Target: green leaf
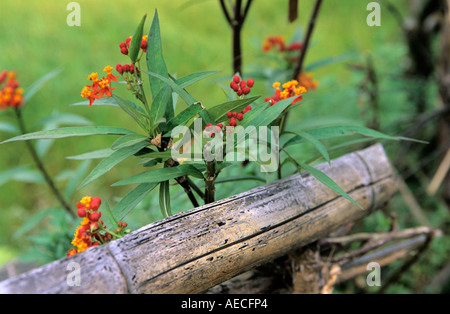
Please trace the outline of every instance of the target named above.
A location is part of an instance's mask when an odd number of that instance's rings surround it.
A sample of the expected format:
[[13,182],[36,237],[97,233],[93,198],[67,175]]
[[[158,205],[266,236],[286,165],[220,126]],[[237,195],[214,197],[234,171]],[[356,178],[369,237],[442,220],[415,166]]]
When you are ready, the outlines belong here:
[[171,158],[173,154],[179,153],[173,150],[172,150],[169,149],[161,152],[157,151],[150,152],[145,154],[139,155],[139,157],[144,158],[154,158],[152,159],[161,158]]
[[90,160],[85,160],[73,173],[72,177],[69,181],[66,186],[65,192],[65,196],[67,199],[71,199],[76,189],[76,188],[86,174],[88,173],[91,162]]
[[113,93],[112,98],[121,108],[135,120],[144,131],[148,132],[148,126],[147,119],[148,119],[147,115],[143,109],[132,102],[124,99],[114,94]]
[[297,163],[319,181],[335,192],[337,193],[359,207],[359,208],[364,209],[354,200],[348,195],[345,191],[323,172],[313,167],[301,162]]
[[77,160],[82,160],[99,159],[103,159],[109,156],[114,152],[111,148],[109,148],[105,149],[97,150],[90,152],[74,156],[66,157],[66,159]]
[[251,111],[247,112],[244,117],[243,121],[241,121],[240,125],[244,127],[250,125],[253,120],[257,117],[263,114],[264,111],[270,106],[269,102],[264,102],[262,103],[254,104]]
[[245,108],[259,98],[261,96],[256,96],[251,98],[241,99],[235,100],[223,103],[208,109],[208,111],[211,116],[215,121],[216,124],[227,120],[227,112],[235,112],[239,113]]
[[247,116],[247,114],[252,112],[253,110],[247,113],[243,121],[245,121],[244,125],[251,125],[257,127],[264,126],[268,125],[280,116],[285,109],[291,104],[293,100],[299,96],[295,96],[279,101],[275,105],[267,107],[268,103],[267,101],[266,105],[265,109],[262,114],[252,115]]
[[30,140],[41,139],[56,139],[61,138],[82,136],[97,135],[122,135],[131,134],[135,133],[135,132],[122,128],[106,126],[86,126],[82,127],[68,127],[51,130],[41,131],[26,134],[14,137],[10,139],[0,142],[0,144],[16,141]]
[[40,223],[46,218],[52,215],[58,209],[50,208],[52,209],[48,209],[40,211],[39,211],[35,214],[27,219],[23,225],[18,229],[16,230],[12,236],[15,239],[20,237],[26,233],[30,231]]
[[145,14],[141,20],[133,36],[132,37],[130,44],[129,53],[129,57],[134,64],[137,60],[141,46],[143,34],[143,30],[147,14]]
[[143,148],[148,145],[148,142],[141,142],[131,146],[122,148],[117,150],[108,157],[101,161],[97,166],[80,185],[78,189],[82,188],[96,179],[109,171],[115,166],[126,159],[142,149]]
[[37,123],[36,122],[36,127],[45,126],[43,125],[54,124],[59,125],[63,124],[76,125],[90,125],[93,123],[89,120],[88,120],[82,116],[75,114],[53,112],[51,115],[41,120]]
[[184,164],[176,167],[155,169],[144,172],[120,181],[113,184],[112,186],[117,186],[133,184],[150,183],[157,183],[180,177],[187,175],[191,175],[198,178],[203,178],[202,173],[193,166],[188,164]]
[[[336,137],[358,134],[369,137],[377,139],[396,140],[405,140],[418,142],[425,143],[422,141],[408,138],[404,137],[392,136],[364,127],[358,126],[330,126],[328,127],[324,127],[313,129],[304,131],[319,139],[326,139]],[[300,136],[295,136],[285,143],[285,147],[296,144],[302,143],[306,140]]]
[[319,152],[325,159],[329,164],[330,162],[330,158],[326,148],[316,137],[306,132],[301,131],[297,132],[287,131],[284,133],[289,133],[302,137],[306,140],[314,145]]
[[0,122],[0,132],[4,132],[12,134],[17,134],[21,131],[16,126],[10,123],[6,122]]
[[[113,97],[102,97],[101,99],[95,100],[95,102],[91,105],[94,106],[106,106],[119,107],[119,106],[116,101]],[[71,106],[89,106],[90,101],[82,101],[75,103],[69,105]]]
[[158,125],[162,120],[165,116],[166,111],[169,101],[171,98],[171,89],[167,86],[163,86],[158,93],[154,99],[150,111],[150,118],[149,116],[151,130],[155,130]]
[[[156,73],[150,72],[151,71],[147,72],[150,76],[158,78],[160,80],[165,83],[172,88],[172,90],[176,93],[189,105],[195,104],[199,102],[185,90],[179,86],[173,81],[169,78],[166,78]],[[204,110],[199,113],[205,123],[206,124],[210,123],[214,124],[215,123],[214,119],[210,116],[207,110]]]
[[339,56],[322,59],[311,64],[305,66],[305,71],[309,72],[315,70],[315,69],[323,66],[332,64],[343,61],[350,58],[356,57],[358,55],[355,53],[349,53]]
[[105,211],[107,218],[108,216],[109,223],[115,227],[116,226],[118,226],[118,221],[114,215],[107,200],[106,200],[102,202],[102,209],[104,213]]
[[171,211],[170,200],[170,191],[169,189],[170,185],[168,180],[160,183],[160,187],[159,200],[160,207],[163,217],[168,217],[172,215]]
[[[146,55],[147,65],[148,71],[156,73],[166,78],[170,78],[169,77],[167,69],[163,56],[160,30],[158,14],[157,10],[155,10],[154,18],[153,19],[148,36],[148,46]],[[150,87],[154,99],[162,87],[162,82],[158,79],[149,75]]]
[[130,213],[143,199],[146,195],[154,189],[159,183],[145,183],[139,185],[131,191],[123,198],[119,202],[112,210],[113,214],[119,221],[124,219],[124,217]]
[[22,166],[20,166],[14,167],[10,169],[4,171],[0,173],[0,186],[1,186],[9,181],[14,179],[16,176],[20,176],[21,173],[24,173],[30,171],[30,166],[26,165]]
[[220,71],[206,71],[202,72],[199,72],[190,74],[176,80],[176,84],[180,86],[181,88],[185,88],[205,78],[215,74],[220,73]]
[[[139,134],[129,134],[118,138],[112,145],[111,148],[112,150],[116,150],[127,147],[146,141],[148,138],[147,136]],[[149,141],[148,144],[150,144]]]
[[27,88],[25,93],[24,96],[24,102],[28,102],[35,94],[38,91],[42,88],[44,84],[62,72],[62,68],[58,68],[50,72],[38,80],[33,83]]
[[[192,105],[188,107],[166,123],[164,127],[165,132],[166,131],[170,131],[176,127],[176,126],[180,126],[184,125],[198,114],[203,110],[202,105],[199,103]],[[168,132],[167,136],[170,136],[170,132]]]

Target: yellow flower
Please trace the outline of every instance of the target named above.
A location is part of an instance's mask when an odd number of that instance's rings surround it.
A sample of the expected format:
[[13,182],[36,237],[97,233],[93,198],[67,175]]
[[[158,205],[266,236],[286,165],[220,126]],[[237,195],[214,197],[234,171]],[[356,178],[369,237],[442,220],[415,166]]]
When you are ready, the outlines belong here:
[[104,69],[103,71],[108,74],[111,74],[111,72],[113,69],[111,66],[107,65]]
[[98,73],[94,72],[93,72],[88,76],[88,80],[91,80],[95,82],[96,81],[98,81]]

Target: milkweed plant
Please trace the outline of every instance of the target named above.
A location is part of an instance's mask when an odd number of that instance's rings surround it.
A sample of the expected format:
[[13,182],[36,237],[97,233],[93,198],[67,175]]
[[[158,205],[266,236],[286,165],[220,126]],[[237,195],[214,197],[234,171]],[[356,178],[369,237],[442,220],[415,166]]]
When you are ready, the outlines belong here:
[[[172,216],[170,190],[175,184],[181,186],[187,198],[195,207],[215,201],[216,181],[226,167],[244,167],[247,162],[257,163],[264,174],[279,171],[282,166],[288,163],[294,164],[298,172],[307,171],[326,186],[355,204],[360,206],[329,177],[305,161],[296,160],[286,151],[288,147],[308,143],[313,145],[321,158],[330,163],[329,153],[322,140],[340,136],[358,134],[370,139],[399,139],[364,127],[340,125],[293,131],[280,131],[280,124],[287,113],[294,108],[302,105],[303,96],[314,91],[318,86],[311,73],[302,72],[298,79],[271,83],[272,91],[267,95],[253,95],[253,87],[262,83],[252,77],[244,78],[238,72],[230,76],[223,103],[210,105],[206,94],[203,99],[197,99],[185,89],[191,85],[218,73],[214,71],[198,72],[179,78],[169,72],[163,54],[158,14],[156,10],[148,34],[144,34],[146,14],[141,20],[132,36],[118,41],[117,50],[118,63],[114,65],[102,65],[87,76],[87,82],[83,87],[80,83],[80,94],[87,111],[92,106],[119,106],[126,115],[130,115],[139,128],[139,132],[115,126],[93,126],[79,117],[70,117],[64,121],[80,121],[78,126],[60,127],[27,133],[21,112],[30,97],[47,80],[57,74],[51,73],[34,84],[28,94],[20,86],[15,72],[6,70],[0,73],[0,110],[13,110],[17,118],[19,135],[6,140],[2,144],[18,141],[25,141],[36,165],[55,196],[70,215],[81,220],[71,240],[73,247],[66,253],[70,256],[123,236],[130,232],[124,219],[152,190],[159,189],[159,206],[164,217]],[[83,163],[73,175],[88,174],[77,188],[83,188],[128,158],[136,159],[141,172],[111,184],[115,186],[133,186],[111,210],[107,204],[102,206],[107,214],[109,227],[103,220],[100,197],[85,196],[74,209],[65,199],[76,189],[72,186],[65,195],[58,191],[39,154],[30,142],[91,135],[112,136],[118,137],[109,149],[84,153],[85,160],[101,157],[101,161],[87,174],[90,164]],[[285,43],[283,37],[267,37],[262,46],[263,53],[274,51],[283,55],[286,62],[293,62],[290,55],[302,49],[302,42]],[[174,94],[188,105],[183,110],[175,110]],[[116,93],[117,89],[126,89],[130,97],[123,98]],[[286,137],[281,146],[279,137]]]

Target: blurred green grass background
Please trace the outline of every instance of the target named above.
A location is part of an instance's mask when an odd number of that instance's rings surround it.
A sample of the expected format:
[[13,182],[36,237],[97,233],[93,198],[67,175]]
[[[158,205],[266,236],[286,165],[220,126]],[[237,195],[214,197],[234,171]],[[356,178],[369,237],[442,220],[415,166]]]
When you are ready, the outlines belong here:
[[[116,108],[73,106],[68,105],[81,101],[80,90],[86,83],[86,76],[92,72],[101,72],[104,66],[128,62],[127,58],[119,53],[119,43],[132,34],[142,15],[148,13],[146,32],[156,7],[159,13],[164,53],[169,72],[182,76],[198,71],[219,70],[222,76],[232,76],[231,59],[231,32],[222,14],[218,1],[210,0],[137,1],[101,0],[94,1],[80,0],[81,12],[81,27],[69,27],[66,22],[68,1],[54,0],[3,0],[0,15],[0,69],[15,70],[24,88],[54,69],[61,68],[63,72],[47,83],[26,106],[24,116],[31,132],[35,123],[55,112],[75,113],[91,120],[95,125],[111,125],[135,129],[133,121]],[[398,61],[406,52],[395,44],[401,40],[401,31],[389,12],[382,10],[382,27],[369,27],[366,23],[368,1],[347,0],[343,1],[325,1],[314,34],[311,48],[307,56],[306,65],[325,58],[352,53],[361,56],[368,52],[373,53],[377,61],[383,62],[384,67],[399,66]],[[344,62],[323,67],[313,72],[320,85],[311,102],[307,103],[291,117],[290,124],[295,125],[307,121],[343,118],[357,122],[360,116],[357,106],[357,91],[354,76]],[[45,186],[18,182],[10,182],[0,187],[0,265],[25,249],[20,239],[13,238],[12,234],[33,214],[44,208],[55,206],[56,202]],[[293,36],[298,26],[306,27],[314,1],[300,1],[299,20],[292,24],[287,23],[287,1],[255,0],[243,30],[243,55],[244,73],[261,58],[261,43],[266,36],[282,34],[288,39]],[[111,146],[114,138],[95,137],[66,139],[55,142],[46,158],[51,175],[56,175],[65,169],[75,169],[80,162],[65,159],[65,157]],[[85,195],[101,195],[112,202],[115,196],[122,197],[128,189],[109,185],[141,170],[131,161],[126,161],[100,179],[76,193],[76,198],[69,201],[73,204]],[[0,145],[0,173],[14,166],[32,163],[22,142]],[[214,80],[205,80],[190,88],[190,92],[207,106],[225,101],[223,93]],[[266,89],[265,84],[256,85],[253,94],[268,96],[273,92]],[[236,193],[243,189],[249,189],[252,185],[243,183],[222,194]],[[7,112],[0,112],[0,119],[13,122],[12,115]],[[407,0],[398,0],[395,4],[404,8]],[[0,141],[10,137],[5,133],[0,133]],[[399,115],[391,114],[388,119],[395,120]],[[405,108],[395,108],[400,114]],[[395,55],[390,59],[384,58],[390,54]]]

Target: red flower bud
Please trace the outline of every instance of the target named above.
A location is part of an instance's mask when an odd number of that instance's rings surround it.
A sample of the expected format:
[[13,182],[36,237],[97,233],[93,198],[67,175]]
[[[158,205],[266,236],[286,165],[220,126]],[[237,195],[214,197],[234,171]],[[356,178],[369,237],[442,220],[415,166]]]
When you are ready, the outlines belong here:
[[145,51],[147,48],[147,41],[143,39],[142,40],[141,45],[141,49]]
[[242,91],[243,91],[243,94],[247,95],[248,94],[252,91],[251,90],[249,87],[244,87]]
[[241,80],[239,84],[242,90],[243,89],[246,87],[246,83],[243,79],[242,82]]
[[230,121],[229,125],[234,127],[237,126],[237,123],[234,117],[233,116],[230,120]]
[[125,55],[128,55],[128,49],[126,47],[122,47],[124,48],[121,48],[121,53]]
[[86,212],[85,208],[79,208],[77,212],[77,214],[80,218],[84,218],[86,216]]
[[227,112],[227,117],[230,118],[232,117],[232,113],[231,112]]
[[242,90],[238,90],[237,93],[238,96],[240,96],[244,93],[243,92]]
[[247,112],[252,110],[251,104],[250,106],[249,104],[246,108],[246,110]]
[[233,81],[237,84],[239,84],[241,80],[239,76],[237,75],[236,74],[233,78]]
[[101,215],[101,212],[92,212],[94,213],[89,213],[88,216],[89,220],[94,221],[92,222],[96,222],[100,219]]
[[240,113],[237,115],[237,120],[240,121],[242,121],[244,116],[242,115],[244,114]]
[[101,199],[98,197],[92,197],[91,199],[90,206],[92,210],[97,211],[99,208],[101,204]]
[[131,38],[127,38],[125,41],[127,46],[129,47],[130,46]]
[[128,64],[125,64],[122,66],[123,72],[130,72],[130,66]]
[[250,78],[247,80],[247,86],[251,88],[251,86],[252,88],[254,84],[254,80]]
[[117,63],[116,68],[117,72],[121,74],[123,73],[123,70],[122,65],[118,64]]
[[134,65],[132,64],[130,64],[129,68],[130,66],[130,73],[133,74],[134,74]]
[[230,86],[236,93],[239,89],[239,85],[233,81],[230,82]]
[[119,46],[120,46],[121,50],[123,48],[126,48],[126,43],[125,42],[121,42]]
[[221,127],[218,125],[215,126],[215,131],[216,133],[220,133],[221,131]]

